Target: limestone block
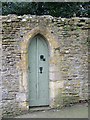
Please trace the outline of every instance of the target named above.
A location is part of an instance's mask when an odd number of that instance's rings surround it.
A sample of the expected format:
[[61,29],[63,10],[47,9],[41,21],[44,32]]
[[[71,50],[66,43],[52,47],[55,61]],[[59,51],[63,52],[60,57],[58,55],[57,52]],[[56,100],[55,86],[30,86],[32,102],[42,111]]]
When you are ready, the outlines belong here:
[[28,103],[25,101],[21,102],[19,102],[19,107],[22,111],[26,111],[30,108],[29,107]]
[[49,75],[49,79],[53,81],[57,80],[61,80],[61,76],[60,72],[55,72],[57,71],[54,72],[50,72]]
[[6,89],[2,89],[2,99],[7,99],[8,95],[8,90]]
[[27,101],[27,98],[26,93],[17,93],[16,96],[16,101],[19,102]]
[[50,89],[50,93],[49,91],[50,97],[50,101],[54,100],[55,96],[55,86],[54,82],[50,81],[49,87]]
[[52,72],[59,72],[60,70],[58,69],[60,69],[58,65],[52,64],[50,64],[49,71]]
[[2,101],[2,86],[0,86],[0,101]]
[[0,118],[1,120],[3,116],[2,115],[2,109],[0,109]]

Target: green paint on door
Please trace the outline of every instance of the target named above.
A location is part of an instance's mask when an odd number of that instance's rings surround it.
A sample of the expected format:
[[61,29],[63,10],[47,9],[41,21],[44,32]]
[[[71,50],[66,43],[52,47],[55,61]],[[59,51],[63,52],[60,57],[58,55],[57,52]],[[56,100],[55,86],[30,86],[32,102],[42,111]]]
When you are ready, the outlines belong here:
[[48,46],[46,42],[42,36],[38,35],[36,36],[32,39],[30,44],[29,47],[29,58],[28,56],[29,60],[29,98],[30,106],[42,106],[49,105],[49,75],[48,66],[49,68],[48,59],[49,54],[48,51]]

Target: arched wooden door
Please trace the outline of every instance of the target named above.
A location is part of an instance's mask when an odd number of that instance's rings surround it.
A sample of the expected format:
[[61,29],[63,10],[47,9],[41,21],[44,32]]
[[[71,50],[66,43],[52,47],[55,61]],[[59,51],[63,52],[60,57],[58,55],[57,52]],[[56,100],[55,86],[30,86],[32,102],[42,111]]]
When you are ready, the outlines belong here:
[[40,35],[35,36],[33,39],[32,39],[30,44],[29,47],[29,58],[28,56],[29,60],[29,98],[30,106],[42,106],[49,105],[49,69],[48,71],[49,67],[48,57],[49,55],[48,50],[48,46],[46,42],[42,36]]

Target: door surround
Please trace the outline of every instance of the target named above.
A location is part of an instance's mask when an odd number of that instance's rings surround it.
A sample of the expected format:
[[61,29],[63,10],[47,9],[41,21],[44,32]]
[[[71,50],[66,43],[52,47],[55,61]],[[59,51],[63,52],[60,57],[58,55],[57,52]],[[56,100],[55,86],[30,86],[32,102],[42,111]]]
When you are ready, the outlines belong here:
[[[20,78],[19,83],[20,92],[23,92],[25,94],[26,98],[24,109],[25,107],[28,108],[29,108],[29,98],[28,93],[29,95],[28,82],[29,78],[28,77],[28,48],[31,41],[33,37],[37,35],[38,34],[42,35],[44,39],[45,39],[48,44],[49,54],[49,70],[50,68],[50,64],[52,64],[52,59],[54,59],[55,49],[59,47],[57,40],[57,39],[52,33],[51,35],[51,31],[45,27],[46,28],[37,27],[33,29],[29,32],[24,35],[23,40],[21,43],[21,61],[20,63],[22,64],[19,64],[19,68],[20,68],[22,73],[20,74],[22,74],[22,78]],[[50,89],[52,89],[50,85],[49,86],[49,90],[52,91],[55,89],[53,88],[53,90]],[[51,96],[51,92],[49,92],[49,95],[51,99],[52,94]],[[53,103],[50,102],[50,106],[52,106]],[[50,80],[50,74],[49,76],[49,82]],[[54,85],[52,86],[54,87]]]

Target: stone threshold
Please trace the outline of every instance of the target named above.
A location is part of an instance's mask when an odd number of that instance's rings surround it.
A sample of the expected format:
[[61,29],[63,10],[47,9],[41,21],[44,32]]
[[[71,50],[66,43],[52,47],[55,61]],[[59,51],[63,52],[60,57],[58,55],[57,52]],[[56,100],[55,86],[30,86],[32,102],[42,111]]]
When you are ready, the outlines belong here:
[[33,112],[40,111],[50,110],[53,109],[49,107],[51,106],[41,106],[37,107],[31,107],[29,108],[29,112]]

